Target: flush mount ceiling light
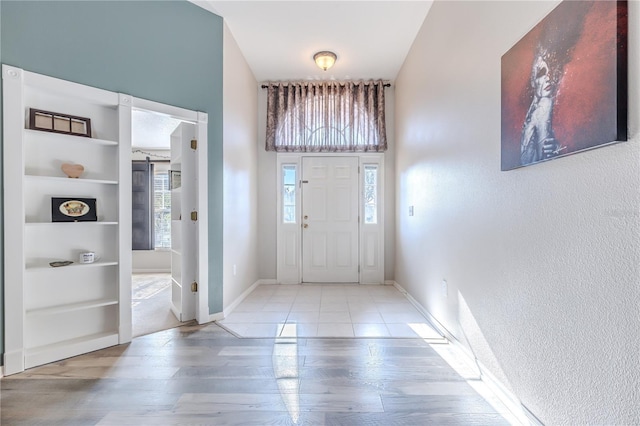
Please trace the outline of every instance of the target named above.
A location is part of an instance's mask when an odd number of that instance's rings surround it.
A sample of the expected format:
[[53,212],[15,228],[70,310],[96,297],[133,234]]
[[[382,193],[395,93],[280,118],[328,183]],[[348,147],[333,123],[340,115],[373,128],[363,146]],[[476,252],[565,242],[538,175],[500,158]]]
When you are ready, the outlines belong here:
[[319,67],[325,71],[333,66],[338,56],[334,53],[329,51],[322,51],[315,54],[313,58],[318,67]]

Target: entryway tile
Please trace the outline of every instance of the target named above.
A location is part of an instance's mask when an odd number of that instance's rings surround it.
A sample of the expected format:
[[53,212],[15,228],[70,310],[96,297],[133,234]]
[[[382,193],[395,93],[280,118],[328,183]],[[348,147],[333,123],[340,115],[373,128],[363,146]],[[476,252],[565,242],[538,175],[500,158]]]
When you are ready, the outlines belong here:
[[349,314],[351,315],[351,319],[354,324],[357,323],[384,324],[384,321],[381,315],[377,312],[359,312],[361,311],[353,312],[353,311]]
[[349,310],[349,305],[343,300],[344,301],[332,302],[327,302],[323,301],[320,306],[320,311],[323,312],[348,312]]
[[355,337],[390,337],[390,334],[385,324],[358,323],[354,323],[353,326]]
[[350,323],[319,323],[318,328],[317,337],[355,337],[352,324]]
[[301,312],[290,312],[287,318],[287,323],[319,323],[319,312],[315,311],[303,311]]
[[330,337],[350,337],[407,338],[424,339],[430,341],[443,341],[442,337],[429,325],[425,317],[407,300],[406,296],[392,286],[323,284],[304,284],[300,285],[260,285],[225,319],[219,323],[241,337],[253,337],[276,338],[286,323],[285,332],[299,338]]
[[295,301],[291,307],[291,312],[319,312],[320,310],[320,303],[311,301],[307,302],[303,302]]
[[351,318],[349,312],[320,312],[318,322],[321,323],[347,323],[351,324]]

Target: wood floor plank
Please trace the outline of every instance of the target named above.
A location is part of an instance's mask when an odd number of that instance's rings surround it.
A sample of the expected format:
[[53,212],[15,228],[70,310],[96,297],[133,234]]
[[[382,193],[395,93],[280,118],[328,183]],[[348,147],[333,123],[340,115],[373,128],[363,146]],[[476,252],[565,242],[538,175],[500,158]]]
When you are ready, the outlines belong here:
[[302,412],[294,416],[285,411],[279,412],[270,411],[232,412],[225,412],[201,414],[195,414],[177,413],[169,411],[161,412],[142,411],[130,412],[111,412],[97,424],[101,426],[138,426],[142,425],[149,426],[157,425],[168,426],[187,425],[218,426],[222,425],[231,426],[293,426],[297,425],[316,426],[326,425],[325,413],[307,412]]
[[384,413],[380,414],[356,413],[327,413],[325,421],[325,426],[418,426],[427,425],[450,426],[508,426],[509,424],[503,417],[497,414],[441,414],[411,413],[404,412],[400,413]]
[[382,395],[382,399],[385,411],[398,413],[405,412],[417,413],[438,414],[494,414],[495,410],[480,395]]
[[310,411],[317,412],[362,412],[369,413],[384,412],[380,395],[373,393],[325,394],[255,394],[245,393],[243,394],[186,394],[181,397],[176,406],[175,413],[205,414],[215,412],[233,411],[237,412],[260,411],[284,411],[297,413]]

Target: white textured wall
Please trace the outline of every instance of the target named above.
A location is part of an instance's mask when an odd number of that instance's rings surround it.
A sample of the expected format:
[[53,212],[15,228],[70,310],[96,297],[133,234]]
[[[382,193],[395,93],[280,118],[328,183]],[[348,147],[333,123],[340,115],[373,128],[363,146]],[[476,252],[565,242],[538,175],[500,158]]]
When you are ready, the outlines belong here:
[[260,213],[258,217],[259,236],[258,241],[258,272],[261,279],[276,279],[276,271],[277,209],[277,174],[276,153],[265,151],[266,131],[266,112],[267,102],[266,89],[258,88],[258,137],[257,141],[258,159],[258,206]]
[[[629,74],[630,141],[507,172],[500,172],[500,57],[555,6],[558,2],[484,1],[455,2],[439,1],[433,5],[401,71],[396,83],[396,166],[397,177],[396,280],[479,358],[545,424],[640,425],[640,134],[640,3],[630,1]],[[448,281],[449,295],[444,297],[441,285],[443,278]],[[410,205],[415,206],[415,217],[407,216]]]
[[[258,98],[259,109],[258,113],[259,133],[258,141],[259,207],[259,274],[262,279],[276,279],[277,202],[276,198],[277,184],[277,153],[265,151],[266,129],[266,115],[267,99],[266,90],[261,89]],[[394,231],[395,211],[395,182],[394,103],[395,92],[394,87],[386,88],[385,96],[386,106],[385,111],[387,126],[388,149],[385,155],[385,208],[384,212],[386,225],[385,232],[385,280],[392,280],[394,276],[395,240]]]
[[[241,294],[258,280],[257,237],[257,152],[256,144],[257,130],[257,83],[231,33],[225,23],[224,32],[223,57],[224,61],[223,70],[223,227],[223,309],[234,302]],[[233,265],[236,265],[236,274],[233,273]]]

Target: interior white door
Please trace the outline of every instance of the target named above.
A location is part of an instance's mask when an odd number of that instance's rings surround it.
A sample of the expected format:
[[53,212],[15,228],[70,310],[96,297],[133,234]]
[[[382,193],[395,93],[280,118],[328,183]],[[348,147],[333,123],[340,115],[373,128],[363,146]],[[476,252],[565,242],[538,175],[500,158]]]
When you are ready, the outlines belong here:
[[358,194],[358,157],[302,157],[302,282],[341,282],[350,283],[359,281],[358,260],[358,233],[359,229]]
[[197,282],[198,260],[198,225],[197,216],[193,216],[192,212],[197,212],[198,176],[198,150],[192,148],[191,142],[196,136],[196,127],[193,123],[182,122],[171,135],[171,174],[172,248],[171,265],[172,287],[172,310],[178,321],[188,321],[196,318],[196,310],[198,293],[192,288],[192,283]]

